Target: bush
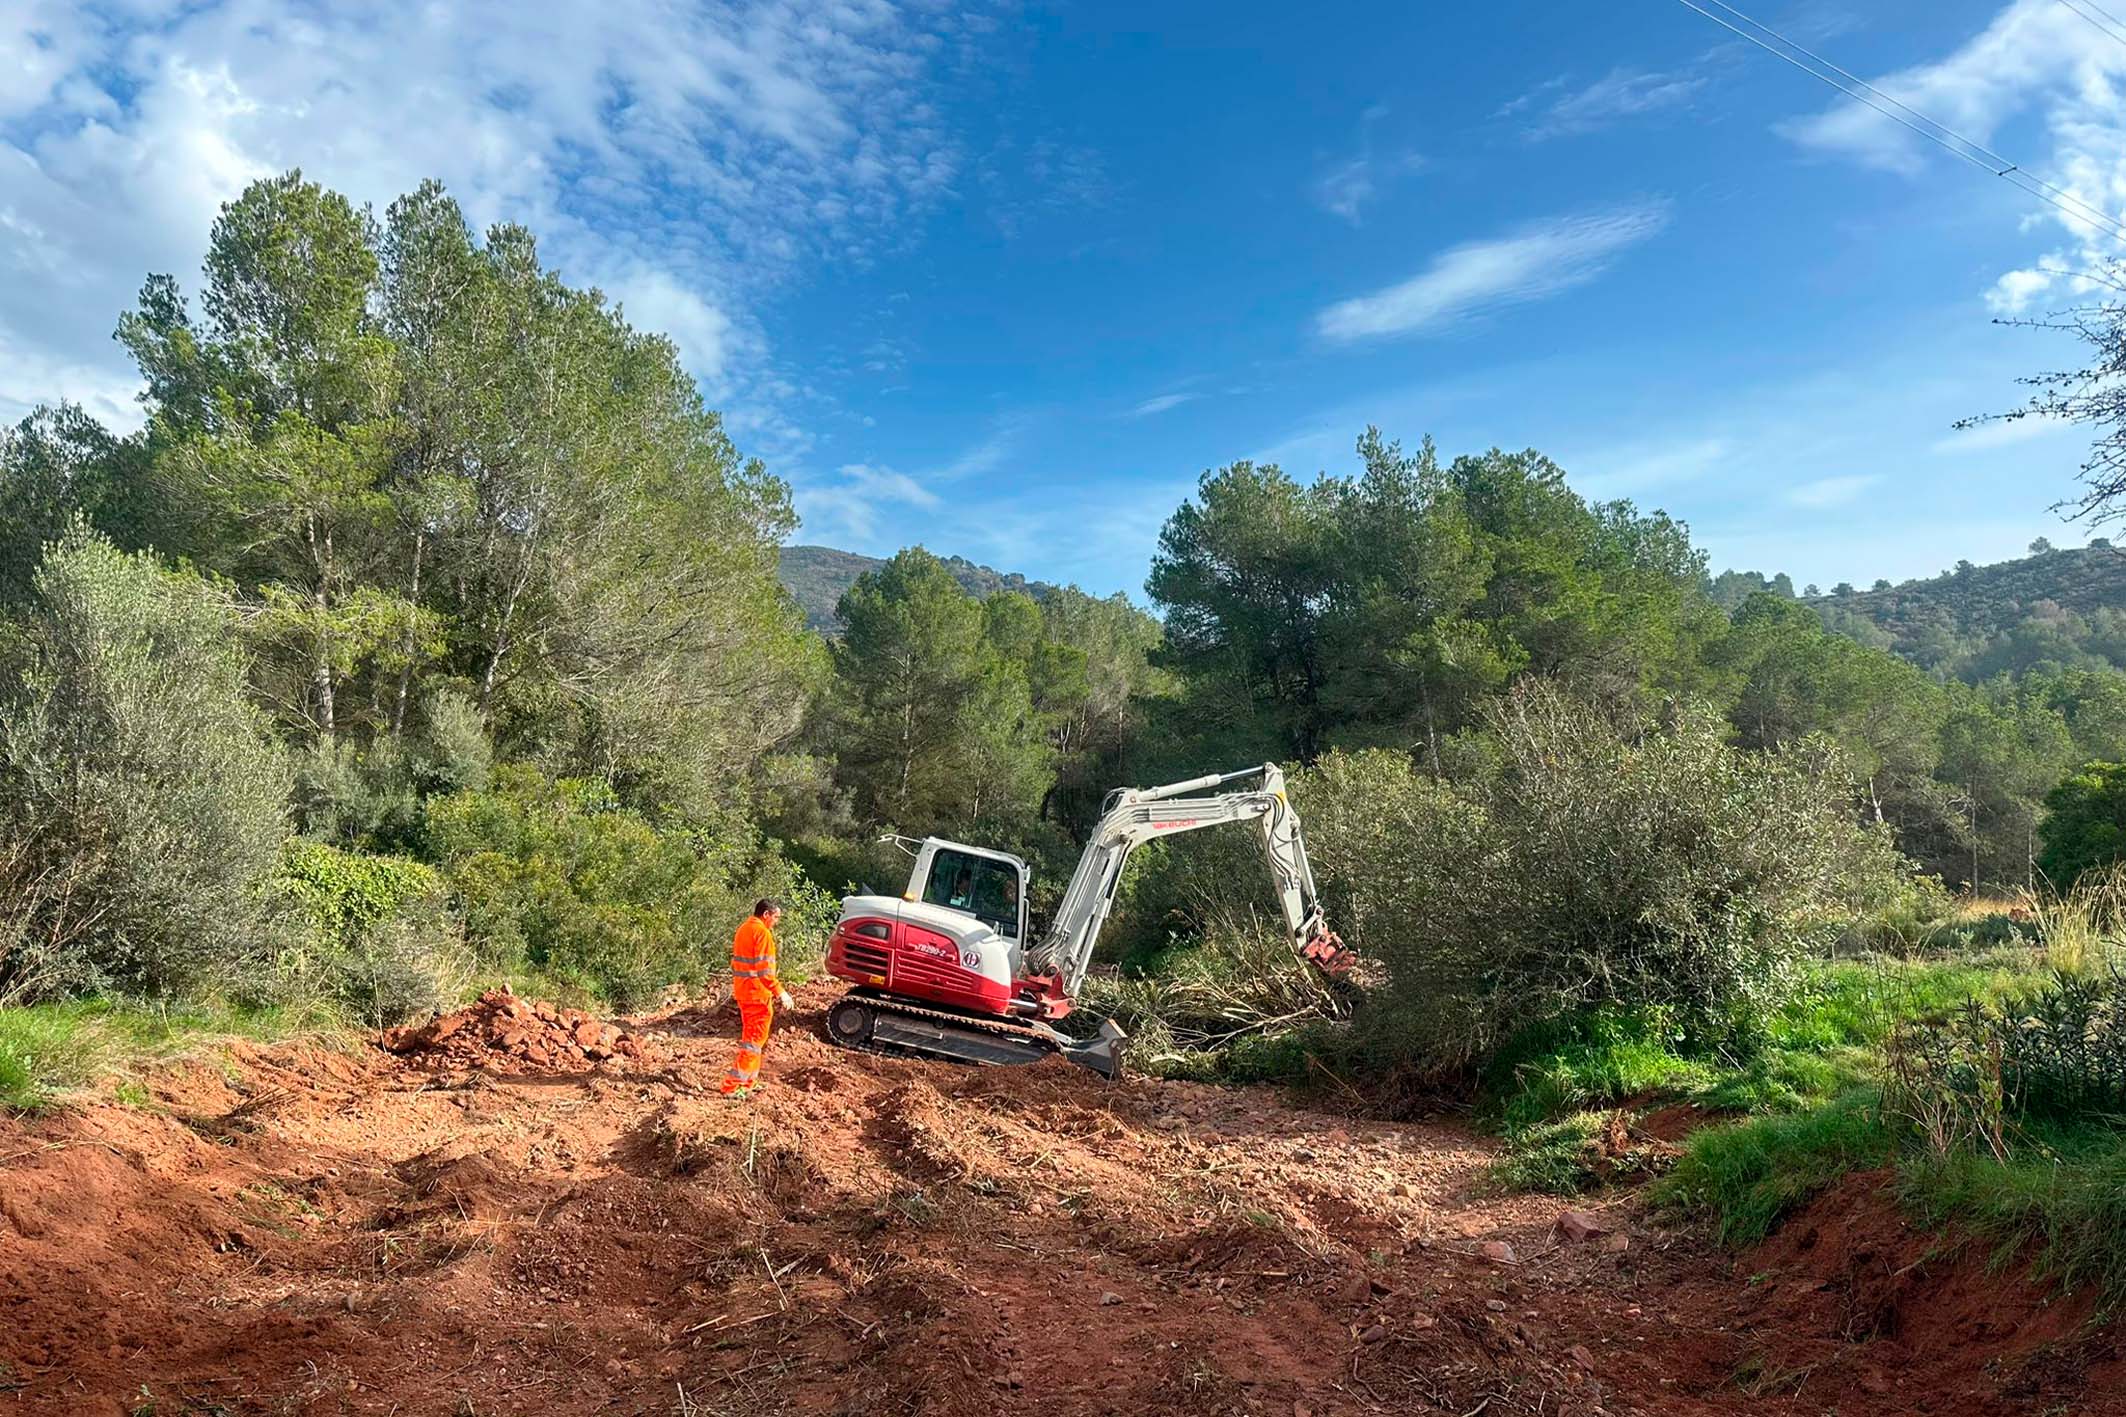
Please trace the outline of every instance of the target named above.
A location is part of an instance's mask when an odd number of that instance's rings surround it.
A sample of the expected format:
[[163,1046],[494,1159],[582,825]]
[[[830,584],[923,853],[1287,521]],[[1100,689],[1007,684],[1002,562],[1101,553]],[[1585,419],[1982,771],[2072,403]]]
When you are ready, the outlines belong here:
[[744,825],[657,824],[619,804],[608,787],[595,781],[549,779],[527,766],[498,767],[492,790],[433,799],[428,806],[428,841],[463,902],[468,937],[485,964],[544,971],[621,1007],[639,1006],[668,984],[696,985],[727,970],[731,934],[759,895],[778,895],[790,907],[779,933],[783,972],[797,980],[819,959],[835,912],[834,900],[803,882],[752,828]]
[[50,550],[34,579],[38,600],[26,626],[27,664],[0,714],[0,914],[14,923],[0,939],[0,995],[31,997],[115,986],[166,994],[241,977],[265,955],[261,885],[273,868],[286,825],[287,770],[262,716],[249,704],[229,610],[198,577],[168,573],[147,555],[128,555],[77,527]]
[[456,1001],[470,976],[469,963],[440,875],[428,865],[401,858],[347,853],[321,842],[297,839],[287,842],[272,888],[290,927],[275,953],[273,993],[282,998],[329,999],[371,1026],[387,1026]]
[[1691,709],[1618,727],[1549,684],[1529,684],[1493,710],[1489,729],[1499,748],[1497,773],[1457,793],[1423,776],[1400,754],[1331,755],[1305,776],[1297,794],[1333,924],[1387,971],[1362,1020],[1375,1048],[1392,1059],[1444,1071],[1487,1057],[1503,1040],[1532,1025],[1605,1004],[1662,1010],[1684,1028],[1726,1027],[1737,1016],[1768,1014],[1802,958],[1827,948],[1862,901],[1905,874],[1885,835],[1853,825],[1851,780],[1821,752],[1760,754],[1731,748],[1716,716]]

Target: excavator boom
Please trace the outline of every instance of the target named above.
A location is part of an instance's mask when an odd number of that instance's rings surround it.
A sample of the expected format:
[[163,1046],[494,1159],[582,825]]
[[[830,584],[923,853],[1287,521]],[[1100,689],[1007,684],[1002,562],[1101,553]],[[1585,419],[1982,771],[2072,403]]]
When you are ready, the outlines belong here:
[[[1290,941],[1296,951],[1335,974],[1349,966],[1349,953],[1327,927],[1297,813],[1287,799],[1282,771],[1273,763],[1229,773],[1212,775],[1153,789],[1118,789],[1110,794],[1046,936],[1028,952],[1030,970],[1048,971],[1062,995],[1075,995],[1088,969],[1130,853],[1147,841],[1236,822],[1256,821]],[[1215,791],[1253,780],[1252,787]]]

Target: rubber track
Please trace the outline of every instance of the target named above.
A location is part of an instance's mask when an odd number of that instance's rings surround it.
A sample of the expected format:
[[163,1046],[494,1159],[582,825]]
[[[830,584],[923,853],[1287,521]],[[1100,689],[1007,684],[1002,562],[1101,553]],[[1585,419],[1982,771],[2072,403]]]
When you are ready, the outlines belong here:
[[[883,1012],[893,1012],[969,1028],[1028,1043],[1050,1054],[1060,1054],[1061,1046],[1024,1026],[914,1005],[887,996],[863,994],[856,996]],[[965,1060],[912,1048],[866,1042],[859,1044],[846,1043],[835,1037],[822,1023],[821,1030],[833,1044],[857,1051],[870,1052],[881,1056],[914,1057],[965,1063],[970,1066],[980,1066]]]

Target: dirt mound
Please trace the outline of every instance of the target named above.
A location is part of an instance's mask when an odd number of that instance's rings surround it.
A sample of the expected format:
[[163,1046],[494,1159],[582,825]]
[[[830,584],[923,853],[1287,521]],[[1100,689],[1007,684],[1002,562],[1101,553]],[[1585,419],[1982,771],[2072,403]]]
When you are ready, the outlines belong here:
[[381,1044],[388,1051],[432,1066],[470,1068],[510,1072],[586,1067],[616,1059],[639,1062],[645,1055],[643,1039],[579,1010],[519,997],[508,986],[483,993],[472,1005],[422,1023],[386,1031]]

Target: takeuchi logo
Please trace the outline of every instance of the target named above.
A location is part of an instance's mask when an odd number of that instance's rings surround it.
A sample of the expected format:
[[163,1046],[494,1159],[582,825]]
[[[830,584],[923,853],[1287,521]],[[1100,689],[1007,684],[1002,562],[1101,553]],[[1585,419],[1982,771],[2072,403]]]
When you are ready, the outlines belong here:
[[1151,823],[1155,830],[1166,830],[1193,827],[1197,825],[1200,819],[1194,818],[1185,818],[1160,821]]

